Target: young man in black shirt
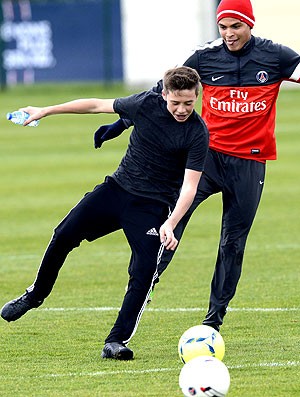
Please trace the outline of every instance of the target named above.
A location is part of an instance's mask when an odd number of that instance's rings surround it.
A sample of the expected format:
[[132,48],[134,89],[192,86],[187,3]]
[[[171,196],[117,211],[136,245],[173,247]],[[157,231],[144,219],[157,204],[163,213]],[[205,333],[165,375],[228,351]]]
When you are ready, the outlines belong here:
[[31,107],[22,108],[31,116],[23,125],[50,115],[69,113],[117,113],[122,117],[131,119],[134,125],[127,151],[116,171],[92,191],[86,194],[57,227],[42,260],[35,282],[21,297],[7,303],[2,309],[1,316],[8,321],[15,321],[31,309],[40,306],[52,290],[59,272],[68,254],[84,240],[92,241],[117,230],[123,229],[132,251],[129,273],[128,288],[116,321],[105,342],[101,357],[127,360],[133,358],[133,351],[126,346],[135,332],[157,275],[157,267],[164,249],[175,250],[177,243],[173,231],[177,224],[192,204],[202,172],[208,148],[208,131],[203,121],[194,109],[199,93],[200,78],[194,69],[184,67],[171,69],[165,73],[162,93],[148,92],[117,99],[82,99],[43,108]]

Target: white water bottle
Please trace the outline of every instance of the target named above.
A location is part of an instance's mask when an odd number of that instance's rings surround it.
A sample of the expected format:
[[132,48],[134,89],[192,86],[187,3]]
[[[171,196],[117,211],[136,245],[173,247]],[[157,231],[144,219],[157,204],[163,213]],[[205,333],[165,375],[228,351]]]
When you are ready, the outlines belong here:
[[[7,120],[9,120],[15,124],[22,125],[30,116],[29,114],[23,111],[15,111],[11,113],[7,113]],[[28,126],[35,127],[37,127],[39,124],[39,120],[34,120],[28,124]]]

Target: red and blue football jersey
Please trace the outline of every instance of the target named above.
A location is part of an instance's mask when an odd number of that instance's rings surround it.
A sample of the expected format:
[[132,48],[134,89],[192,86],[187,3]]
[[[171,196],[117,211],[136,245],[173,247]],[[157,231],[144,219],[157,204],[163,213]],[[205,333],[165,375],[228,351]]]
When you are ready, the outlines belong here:
[[252,36],[250,41],[240,51],[230,52],[221,38],[198,48],[184,64],[197,70],[200,76],[203,88],[202,101],[202,116],[208,127],[210,135],[210,148],[234,156],[263,162],[276,159],[275,118],[276,114],[276,101],[281,83],[285,80],[300,82],[300,55],[289,48],[272,42],[272,41]]

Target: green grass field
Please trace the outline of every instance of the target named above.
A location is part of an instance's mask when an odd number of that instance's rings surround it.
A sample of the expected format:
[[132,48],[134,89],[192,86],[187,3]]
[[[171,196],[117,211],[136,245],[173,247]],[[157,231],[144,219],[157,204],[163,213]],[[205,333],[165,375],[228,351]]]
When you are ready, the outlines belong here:
[[[174,397],[182,395],[178,385],[178,376],[182,366],[177,353],[177,343],[182,333],[188,328],[201,322],[205,314],[218,243],[221,212],[221,199],[219,195],[209,199],[199,207],[193,216],[175,258],[156,289],[154,300],[144,314],[137,332],[129,346],[135,351],[135,360],[128,362],[105,361],[100,358],[103,342],[113,324],[122,300],[127,279],[127,267],[130,251],[123,234],[119,232],[92,243],[84,243],[69,255],[51,295],[40,308],[32,311],[14,323],[7,323],[0,318],[0,395],[7,397],[110,397]],[[300,319],[300,222],[299,217],[300,177],[300,133],[300,90],[282,90],[279,98],[277,123],[278,161],[269,163],[262,201],[248,241],[242,277],[221,331],[226,345],[224,361],[231,373],[231,385],[228,397],[300,397],[300,345],[299,341]],[[125,149],[129,134],[125,133],[96,151],[93,147],[93,133],[98,125],[112,122],[118,117],[114,115],[62,115],[42,120],[38,128],[20,127],[6,121],[6,112],[28,105],[42,106],[82,97],[113,97],[126,94],[120,87],[112,89],[89,85],[37,86],[17,87],[1,93],[1,116],[0,120],[1,156],[0,210],[1,216],[0,278],[1,282],[0,306],[19,295],[33,282],[40,260],[52,234],[52,230],[81,197],[115,169]]]

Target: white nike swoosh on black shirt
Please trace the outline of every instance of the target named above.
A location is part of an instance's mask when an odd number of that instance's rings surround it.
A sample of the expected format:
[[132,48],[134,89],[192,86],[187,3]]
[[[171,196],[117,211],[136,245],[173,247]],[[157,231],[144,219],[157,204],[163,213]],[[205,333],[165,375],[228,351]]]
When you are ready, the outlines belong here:
[[212,80],[213,82],[218,80],[224,77],[224,75],[216,77],[212,76]]

